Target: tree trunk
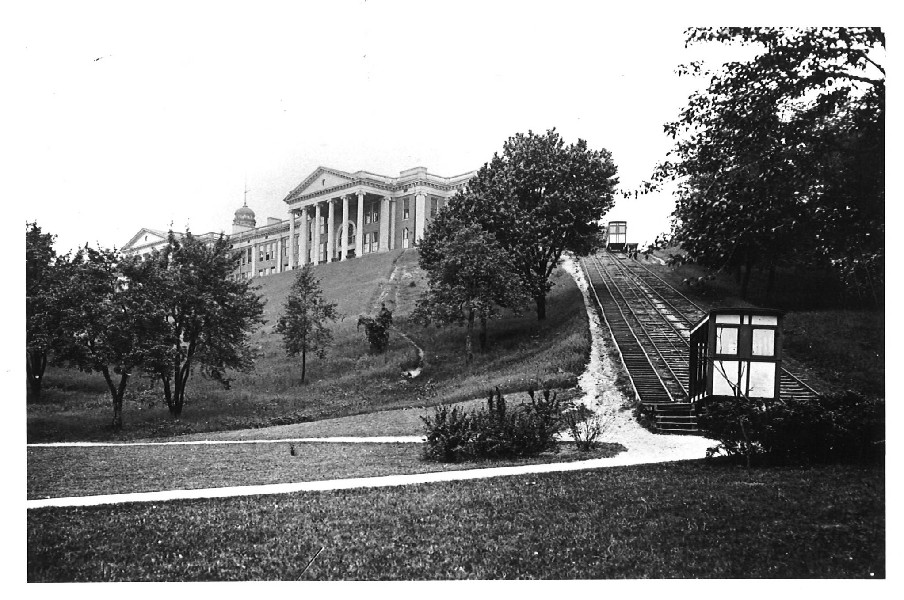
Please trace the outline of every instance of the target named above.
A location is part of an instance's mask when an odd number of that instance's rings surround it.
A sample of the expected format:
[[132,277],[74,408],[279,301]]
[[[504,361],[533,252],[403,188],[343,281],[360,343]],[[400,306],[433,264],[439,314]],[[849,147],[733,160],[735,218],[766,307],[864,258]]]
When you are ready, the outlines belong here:
[[301,353],[302,357],[302,363],[301,380],[302,384],[305,383],[306,369],[306,351],[303,349]]
[[745,266],[743,280],[741,284],[741,298],[746,301],[748,297],[748,291],[752,268],[752,257],[748,250],[745,259]]
[[111,424],[113,431],[120,431],[122,428],[122,407],[124,394],[129,375],[126,371],[122,373],[118,387],[113,382],[108,368],[105,366],[102,371],[113,401],[113,419]]
[[546,319],[546,293],[542,293],[535,296],[536,310],[538,321]]
[[471,310],[468,315],[468,319],[466,329],[466,362],[469,366],[473,360],[472,337],[473,332],[475,315],[473,310]]
[[27,360],[26,366],[28,387],[28,392],[32,399],[37,400],[40,398],[43,375],[46,367],[47,359],[47,355],[45,351],[37,350],[26,350]]
[[480,319],[480,323],[481,327],[479,334],[479,343],[481,352],[486,352],[488,343],[488,336],[487,319],[485,315],[481,315]]
[[169,377],[161,375],[161,380],[163,384],[165,400],[167,407],[171,411],[173,403],[171,386]]
[[772,300],[772,296],[774,291],[775,277],[776,271],[775,258],[773,257],[769,266],[767,282],[766,298],[767,302]]

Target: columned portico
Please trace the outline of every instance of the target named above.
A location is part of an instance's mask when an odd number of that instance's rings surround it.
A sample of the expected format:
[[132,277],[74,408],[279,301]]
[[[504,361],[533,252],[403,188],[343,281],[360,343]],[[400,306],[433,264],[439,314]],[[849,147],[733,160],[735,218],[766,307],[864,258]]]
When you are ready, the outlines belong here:
[[363,234],[362,234],[364,223],[364,199],[365,195],[363,191],[357,191],[357,208],[356,231],[356,257],[361,257],[363,254]]
[[414,240],[416,244],[418,242],[423,238],[425,227],[426,195],[420,190],[418,189],[415,200],[415,225]]
[[389,250],[389,227],[390,223],[389,212],[390,197],[384,195],[381,200],[380,209],[379,242],[379,251],[384,252]]
[[301,209],[301,217],[300,226],[301,231],[299,235],[299,239],[300,257],[298,263],[301,268],[309,262],[308,245],[308,209],[306,207]]
[[319,202],[315,204],[315,218],[313,226],[313,253],[312,251],[313,258],[312,263],[316,265],[320,264],[320,232],[321,228],[320,223],[321,221],[320,206]]
[[295,225],[296,217],[296,213],[294,209],[289,211],[289,215],[290,229],[288,245],[289,253],[289,263],[288,270],[294,270],[296,263],[295,248],[296,250],[295,241],[295,233],[296,229]]
[[332,198],[327,201],[328,205],[327,242],[326,262],[330,262],[334,259],[336,245],[335,242],[335,225],[334,210],[335,204]]
[[340,235],[341,239],[341,261],[346,261],[348,251],[347,247],[348,235],[349,235],[348,230],[349,202],[348,195],[342,195],[342,211]]

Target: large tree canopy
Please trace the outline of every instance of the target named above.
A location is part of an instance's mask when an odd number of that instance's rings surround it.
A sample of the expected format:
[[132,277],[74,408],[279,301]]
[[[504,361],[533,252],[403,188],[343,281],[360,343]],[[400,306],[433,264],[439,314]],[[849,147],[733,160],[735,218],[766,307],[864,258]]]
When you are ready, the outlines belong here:
[[186,387],[193,369],[199,367],[202,374],[228,387],[227,369],[242,371],[252,367],[252,352],[248,339],[255,328],[265,321],[262,317],[264,300],[251,290],[251,280],[240,280],[233,277],[236,258],[227,238],[222,235],[212,242],[206,242],[188,233],[179,239],[170,231],[167,246],[144,263],[153,276],[153,284],[148,286],[166,320],[165,336],[161,343],[166,350],[147,363],[146,369],[161,379],[168,408],[174,417],[179,417],[184,407]]
[[57,275],[56,254],[53,248],[54,235],[44,233],[36,223],[27,223],[26,228],[26,369],[28,388],[28,394],[35,398],[40,396],[44,372],[47,364],[48,352],[52,344],[55,326],[58,321]]
[[676,178],[680,183],[674,218],[676,238],[691,255],[714,267],[746,264],[748,276],[751,265],[761,261],[774,265],[779,256],[793,252],[803,259],[829,261],[851,277],[881,278],[884,267],[884,35],[876,28],[777,29],[773,28],[688,29],[687,44],[740,44],[752,49],[750,60],[730,62],[709,73],[700,62],[681,67],[678,73],[709,76],[708,87],[692,95],[677,120],[664,128],[677,141],[670,160],[659,167],[655,179]]
[[487,347],[487,322],[497,317],[501,308],[519,309],[529,297],[516,271],[511,255],[502,248],[493,235],[485,231],[477,223],[463,223],[448,211],[442,211],[432,224],[419,246],[419,264],[427,273],[429,289],[421,295],[413,315],[413,320],[428,324],[466,324],[465,348],[466,362],[471,363],[473,356],[473,331],[476,319],[481,324],[480,345],[483,351]]
[[553,128],[544,134],[517,134],[506,141],[501,155],[497,154],[469,182],[466,190],[452,198],[446,208],[462,223],[476,222],[510,254],[518,274],[535,300],[538,318],[545,318],[546,295],[550,288],[549,278],[565,250],[584,256],[599,248],[601,228],[598,221],[613,205],[617,170],[607,149],[591,150],[583,139],[567,146]]

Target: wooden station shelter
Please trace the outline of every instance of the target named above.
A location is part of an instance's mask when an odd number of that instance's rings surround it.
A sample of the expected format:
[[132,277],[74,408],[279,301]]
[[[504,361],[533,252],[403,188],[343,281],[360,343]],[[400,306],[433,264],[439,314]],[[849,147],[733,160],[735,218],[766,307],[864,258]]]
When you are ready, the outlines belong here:
[[713,398],[744,397],[768,401],[779,398],[782,349],[782,313],[778,310],[754,308],[720,308],[712,310],[692,331],[690,337],[689,392],[691,401],[697,403]]

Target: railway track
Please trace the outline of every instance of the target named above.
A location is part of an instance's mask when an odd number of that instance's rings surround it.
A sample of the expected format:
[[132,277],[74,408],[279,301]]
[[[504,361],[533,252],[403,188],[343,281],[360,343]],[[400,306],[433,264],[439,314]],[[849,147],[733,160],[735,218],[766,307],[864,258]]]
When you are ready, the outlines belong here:
[[[688,399],[689,371],[689,338],[691,329],[708,314],[709,309],[691,300],[638,261],[606,252],[580,260],[593,295],[616,344],[639,401],[653,415],[658,431],[679,433],[695,433],[697,429],[693,406]],[[780,393],[783,398],[807,398],[815,396],[816,392],[797,376],[783,369],[780,380]]]

